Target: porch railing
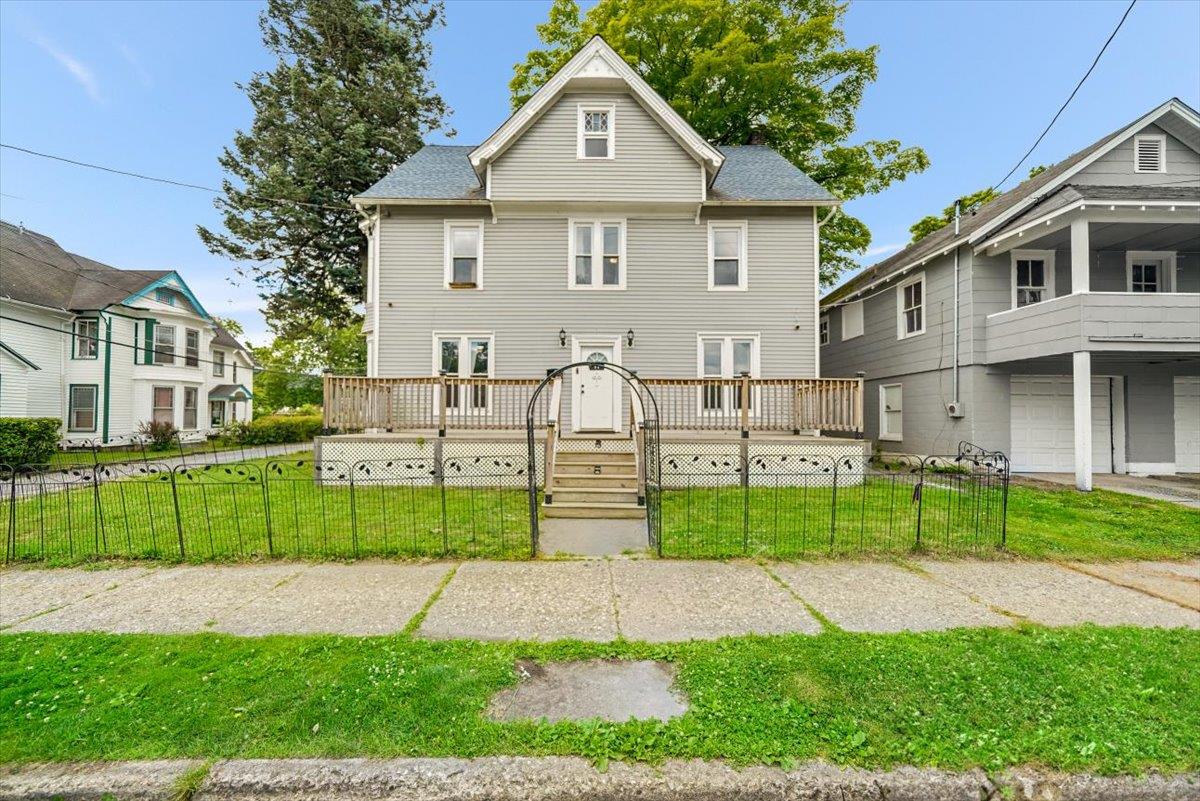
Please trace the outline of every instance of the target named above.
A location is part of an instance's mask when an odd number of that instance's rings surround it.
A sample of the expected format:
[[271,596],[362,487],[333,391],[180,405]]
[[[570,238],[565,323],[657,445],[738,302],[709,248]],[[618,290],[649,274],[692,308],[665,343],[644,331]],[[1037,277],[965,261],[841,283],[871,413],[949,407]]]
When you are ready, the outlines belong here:
[[[653,378],[639,377],[658,401],[660,429],[723,432],[796,432],[813,430],[857,434],[863,430],[863,384],[860,378]],[[378,378],[326,375],[324,382],[324,426],[331,430],[429,430],[443,433],[449,429],[524,429],[526,407],[540,379],[532,378],[461,378],[449,376]],[[542,428],[557,417],[557,393],[542,393],[535,410],[535,425]]]

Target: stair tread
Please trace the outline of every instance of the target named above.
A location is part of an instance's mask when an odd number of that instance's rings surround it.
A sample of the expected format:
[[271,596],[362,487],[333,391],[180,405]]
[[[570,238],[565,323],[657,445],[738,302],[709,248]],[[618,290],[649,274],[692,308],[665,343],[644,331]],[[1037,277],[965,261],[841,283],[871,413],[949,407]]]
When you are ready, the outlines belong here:
[[638,488],[632,487],[628,488],[618,487],[574,487],[556,486],[554,491],[585,493],[583,494],[592,493],[600,494],[607,493],[636,493]]
[[644,509],[645,507],[633,502],[626,503],[622,502],[592,502],[570,501],[557,501],[551,504],[543,504],[544,507],[577,508],[626,509]]
[[580,479],[614,480],[631,479],[638,479],[637,473],[626,474],[622,473],[561,473],[555,472],[552,478],[565,478],[573,480]]

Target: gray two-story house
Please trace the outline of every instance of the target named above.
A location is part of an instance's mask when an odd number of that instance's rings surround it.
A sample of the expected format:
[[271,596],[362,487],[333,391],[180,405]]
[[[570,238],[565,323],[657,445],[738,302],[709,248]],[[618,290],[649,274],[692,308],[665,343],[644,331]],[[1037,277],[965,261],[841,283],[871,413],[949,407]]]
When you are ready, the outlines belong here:
[[[327,385],[330,427],[379,431],[524,431],[526,402],[547,371],[573,362],[609,362],[637,372],[656,397],[664,431],[816,437],[817,429],[854,433],[862,409],[857,382],[817,384],[818,229],[841,201],[765,145],[718,147],[705,140],[602,39],[596,36],[486,140],[477,146],[427,145],[353,200],[362,213],[369,244],[366,303],[367,379]],[[644,409],[635,406],[618,371],[575,369],[539,401],[537,423],[593,445],[626,436]],[[812,416],[817,408],[837,409],[838,420]]]
[[884,450],[913,454],[952,453],[959,439],[1009,453],[1016,472],[1074,472],[1079,489],[1091,489],[1093,472],[1168,474],[1200,471],[1200,114],[1175,98],[980,207],[962,210],[959,219],[862,272],[822,299],[819,330],[823,376],[865,375],[865,429]]

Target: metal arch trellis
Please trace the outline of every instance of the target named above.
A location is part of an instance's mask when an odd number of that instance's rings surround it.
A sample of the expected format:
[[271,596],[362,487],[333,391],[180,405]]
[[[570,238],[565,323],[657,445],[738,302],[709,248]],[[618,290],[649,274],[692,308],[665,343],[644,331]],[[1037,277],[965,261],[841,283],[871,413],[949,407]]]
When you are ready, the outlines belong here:
[[[545,388],[568,371],[577,368],[612,371],[624,381],[642,408],[647,441],[643,456],[646,461],[646,495],[648,540],[651,547],[659,547],[659,516],[655,507],[658,501],[657,483],[660,469],[659,410],[656,398],[633,370],[609,362],[589,361],[577,361],[548,371],[532,393],[526,409],[526,440],[529,469],[527,482],[531,541],[531,556],[537,556],[539,532],[537,485],[536,471],[532,469],[536,462],[536,449],[534,429],[534,419],[538,399]],[[649,408],[644,400],[649,399]]]

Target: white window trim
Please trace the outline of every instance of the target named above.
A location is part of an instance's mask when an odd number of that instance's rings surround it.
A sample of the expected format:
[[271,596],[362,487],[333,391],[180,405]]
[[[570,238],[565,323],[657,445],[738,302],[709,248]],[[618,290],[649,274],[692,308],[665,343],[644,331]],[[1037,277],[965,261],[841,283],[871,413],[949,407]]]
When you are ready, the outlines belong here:
[[[863,336],[865,329],[865,322],[863,300],[847,303],[841,306],[840,317],[841,315],[841,336],[842,342]],[[859,328],[858,332],[853,334],[848,333],[846,324],[848,317],[847,311],[852,308],[857,309]]]
[[1010,263],[1011,267],[1010,293],[1010,309],[1018,309],[1017,302],[1018,289],[1017,280],[1017,261],[1022,260],[1043,260],[1046,282],[1043,303],[1056,297],[1055,280],[1055,262],[1056,252],[1052,250],[1034,250],[1027,249],[1011,251]]
[[[582,104],[577,104],[577,160],[593,162],[603,162],[615,160],[615,124],[616,108],[615,104]],[[584,140],[584,115],[590,112],[604,112],[608,113],[607,150],[607,155],[602,157],[585,155]]]
[[1132,293],[1132,267],[1135,262],[1144,261],[1160,261],[1162,265],[1159,277],[1159,293],[1169,293],[1175,291],[1177,272],[1177,251],[1147,251],[1133,250],[1126,252],[1126,291]]
[[[617,291],[626,289],[627,257],[627,234],[626,217],[610,217],[606,218],[567,218],[568,230],[568,289],[584,291]],[[593,281],[590,285],[576,283],[575,259],[576,225],[589,225],[593,226],[592,243],[592,273]],[[617,285],[606,285],[602,283],[603,261],[603,229],[604,225],[618,225],[620,229],[619,258],[619,281]]]
[[[928,285],[925,279],[925,274],[922,272],[909,277],[896,286],[897,339],[901,340],[922,335],[926,332],[928,316],[927,312],[928,302]],[[921,302],[921,326],[918,330],[911,332],[906,331],[904,301],[904,288],[917,283],[922,283]]]
[[[1139,134],[1134,137],[1133,148],[1133,164],[1135,173],[1144,174],[1158,174],[1167,172],[1166,157],[1166,136],[1162,134]],[[1144,140],[1153,140],[1159,142],[1159,152],[1160,156],[1158,169],[1154,170],[1141,170],[1138,156],[1139,150],[1139,143]]]
[[[484,220],[462,220],[450,219],[444,221],[443,249],[444,253],[444,288],[459,291],[482,290],[484,285]],[[478,232],[477,243],[477,253],[476,282],[473,287],[452,287],[453,265],[452,232],[456,229],[470,229],[475,228]]]
[[[707,265],[708,291],[746,291],[748,287],[748,221],[744,220],[708,221],[708,244]],[[714,282],[714,234],[717,229],[737,228],[740,232],[739,265],[738,286],[717,286]]]
[[819,344],[823,346],[830,344],[830,319],[828,315],[823,315],[819,318],[818,329],[818,334]]
[[217,377],[224,378],[226,374],[226,366],[229,362],[226,351],[213,349],[212,354],[212,376]]
[[[200,387],[195,385],[184,385],[181,394],[180,413],[181,425],[179,430],[190,431],[199,430],[200,410]],[[189,391],[194,392],[195,405],[192,407],[196,418],[192,426],[187,426],[187,398]]]
[[[879,440],[899,442],[903,440],[903,387],[902,383],[881,384],[878,389],[879,407],[878,411],[879,419]],[[886,413],[885,404],[886,390],[890,388],[900,388],[901,394],[901,401],[900,416],[901,424],[899,433],[886,432]]]
[[[577,337],[573,335],[571,339],[571,363],[577,363],[583,361],[582,351],[596,347],[613,347],[613,357],[611,364],[621,367],[623,359],[623,335],[602,335]],[[622,426],[621,409],[624,382],[614,374],[612,400],[614,411],[614,422],[612,431],[619,432]],[[572,401],[572,431],[603,431],[606,429],[582,429],[582,402]],[[572,380],[576,382],[583,368],[573,368]]]
[[159,389],[169,390],[171,394],[171,417],[170,424],[178,428],[176,425],[178,405],[176,401],[176,389],[174,385],[152,385],[151,392],[150,421],[153,422],[155,418],[155,411],[161,408],[164,409],[169,407],[156,407],[156,396]]
[[[460,375],[454,377],[463,378],[473,377],[468,369],[465,377],[462,372],[466,363],[464,356],[467,352],[467,343],[473,339],[486,339],[488,343],[488,369],[487,378],[495,378],[495,332],[486,331],[470,332],[448,331],[434,331],[431,340],[432,373],[435,377],[441,373],[439,342],[444,339],[458,338],[459,344]],[[460,406],[452,407],[457,411],[465,410],[481,416],[489,415],[492,409],[493,393],[489,390],[487,397],[487,404],[484,408],[472,409]],[[434,398],[434,405],[436,409],[441,400],[435,387]],[[460,405],[463,396],[460,392]]]
[[[180,356],[178,342],[178,326],[174,324],[167,325],[161,323],[153,327],[151,363],[155,366],[174,366],[178,363]],[[172,334],[171,347],[171,357],[169,361],[159,361],[160,358],[166,358],[163,354],[160,345],[165,344],[158,341],[159,331],[170,330]]]
[[[732,342],[736,339],[745,339],[752,340],[750,378],[761,378],[761,332],[698,332],[696,343],[696,374],[698,378],[715,378],[711,376],[706,376],[704,370],[704,341],[722,339],[722,378],[728,379],[739,377],[732,374],[733,361]],[[724,408],[709,410],[703,408],[702,389],[696,396],[697,414],[702,417],[725,416],[737,413],[737,409],[732,406],[733,393],[728,391],[728,397],[723,399]],[[757,417],[760,409],[759,394],[752,392],[750,414]]]

